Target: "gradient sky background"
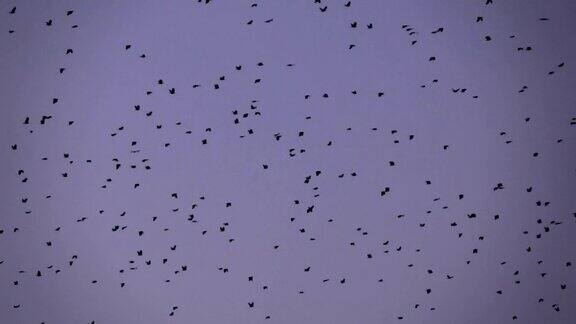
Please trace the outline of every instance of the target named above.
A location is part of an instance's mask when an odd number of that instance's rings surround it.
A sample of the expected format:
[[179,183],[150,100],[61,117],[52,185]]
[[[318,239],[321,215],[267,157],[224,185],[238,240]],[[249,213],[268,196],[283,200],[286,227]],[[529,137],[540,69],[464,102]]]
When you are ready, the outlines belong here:
[[[574,91],[576,2],[568,0],[473,0],[353,0],[349,8],[344,0],[244,1],[60,1],[2,1],[0,8],[0,323],[470,323],[576,323],[576,263],[576,218],[576,113]],[[42,116],[53,116],[41,124]]]

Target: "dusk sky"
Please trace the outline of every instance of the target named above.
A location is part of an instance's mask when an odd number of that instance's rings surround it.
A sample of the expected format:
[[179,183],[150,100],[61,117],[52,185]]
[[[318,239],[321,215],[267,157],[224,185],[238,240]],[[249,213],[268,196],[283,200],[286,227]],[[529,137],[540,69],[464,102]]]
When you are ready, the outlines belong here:
[[0,5],[0,324],[312,323],[316,324],[381,323],[483,324],[488,323],[576,323],[576,41],[576,1],[564,0],[203,0],[139,1],[8,0]]

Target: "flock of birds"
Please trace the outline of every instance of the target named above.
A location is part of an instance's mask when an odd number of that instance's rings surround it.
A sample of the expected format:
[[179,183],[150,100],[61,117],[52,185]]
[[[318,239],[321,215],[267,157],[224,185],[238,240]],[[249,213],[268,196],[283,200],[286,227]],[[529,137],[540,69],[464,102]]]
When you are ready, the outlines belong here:
[[[2,84],[2,209],[0,219],[0,323],[514,323],[576,323],[576,265],[576,113],[570,91],[573,85],[569,40],[534,36],[512,26],[516,23],[545,28],[569,28],[573,22],[529,11],[532,6],[561,8],[567,1],[504,4],[497,0],[479,0],[438,9],[430,18],[400,23],[392,30],[383,26],[385,20],[401,17],[404,5],[426,18],[426,2],[313,0],[284,3],[202,0],[185,2],[131,3],[118,10],[135,11],[126,23],[144,31],[137,41],[116,41],[113,30],[103,36],[93,31],[114,27],[116,18],[96,11],[113,4],[55,4],[35,10],[35,4],[3,4],[0,67]],[[205,48],[204,62],[177,55],[173,39],[187,39],[190,26],[206,35],[189,49]],[[157,37],[156,24],[180,28]],[[162,16],[142,26],[137,14]],[[387,71],[377,61],[391,55]],[[28,46],[38,53],[34,60],[27,58]],[[457,33],[463,46],[449,45]],[[155,12],[158,8],[174,6],[176,11]],[[81,36],[84,25],[95,34]],[[454,20],[468,29],[455,31]],[[89,52],[106,46],[106,54]],[[228,44],[250,44],[240,50]],[[179,20],[194,11],[194,19]],[[513,24],[501,24],[506,14]],[[470,59],[483,62],[469,68]],[[519,10],[501,14],[505,7]],[[486,52],[496,42],[499,50]]]

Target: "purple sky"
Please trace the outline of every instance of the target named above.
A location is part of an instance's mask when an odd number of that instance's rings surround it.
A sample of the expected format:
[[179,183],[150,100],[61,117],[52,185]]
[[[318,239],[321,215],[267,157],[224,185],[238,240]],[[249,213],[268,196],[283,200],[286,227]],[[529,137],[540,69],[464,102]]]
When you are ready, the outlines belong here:
[[32,1],[8,1],[0,7],[0,323],[339,323],[576,323],[576,114],[574,90],[576,2],[568,0],[472,0],[352,0],[348,8],[345,0],[211,1]]

